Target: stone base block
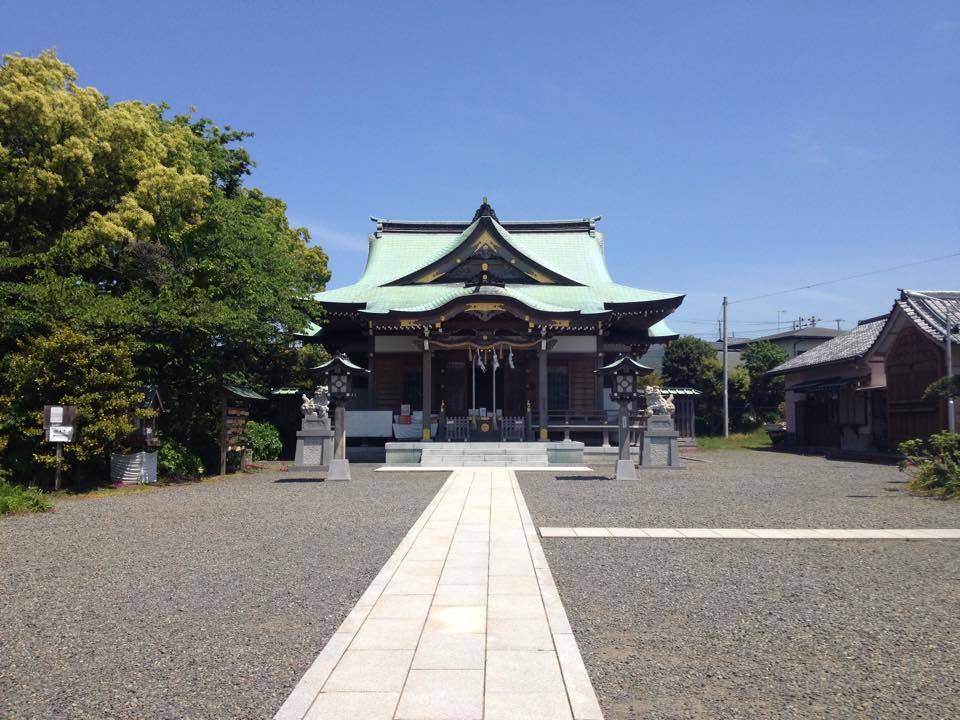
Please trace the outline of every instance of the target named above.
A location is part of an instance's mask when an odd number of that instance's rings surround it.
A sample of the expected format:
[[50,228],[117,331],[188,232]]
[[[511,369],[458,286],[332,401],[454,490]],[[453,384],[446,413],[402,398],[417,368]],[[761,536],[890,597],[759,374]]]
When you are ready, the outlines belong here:
[[326,427],[309,427],[305,422],[305,428],[297,432],[297,440],[294,465],[298,467],[314,467],[328,465],[333,455],[333,431]]
[[332,459],[329,464],[329,468],[327,474],[326,480],[351,480],[351,474],[349,461],[345,459]]
[[632,460],[625,460],[621,459],[617,461],[616,476],[616,480],[637,480],[638,477],[634,463]]

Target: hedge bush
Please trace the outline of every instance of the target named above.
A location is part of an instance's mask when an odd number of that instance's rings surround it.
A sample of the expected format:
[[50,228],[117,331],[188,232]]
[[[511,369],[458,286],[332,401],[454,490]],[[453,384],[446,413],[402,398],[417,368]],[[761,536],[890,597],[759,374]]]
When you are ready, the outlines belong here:
[[157,461],[158,465],[158,474],[162,477],[175,477],[196,478],[203,474],[204,470],[200,457],[175,439],[164,439],[159,449]]
[[282,451],[282,445],[277,428],[269,423],[262,423],[249,421],[246,430],[249,446],[255,460],[276,460]]
[[898,448],[904,458],[898,466],[912,478],[908,486],[911,490],[951,497],[960,496],[960,433],[940,432],[925,440],[918,439],[901,442]]

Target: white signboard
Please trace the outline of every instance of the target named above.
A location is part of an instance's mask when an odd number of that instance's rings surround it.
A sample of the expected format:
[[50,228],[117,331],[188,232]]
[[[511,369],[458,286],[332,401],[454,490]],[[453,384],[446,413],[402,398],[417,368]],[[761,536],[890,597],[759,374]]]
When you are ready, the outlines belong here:
[[74,426],[55,425],[51,425],[48,430],[48,442],[60,443],[71,442],[73,435]]
[[49,422],[53,425],[62,425],[64,418],[64,408],[61,406],[50,406],[50,417]]

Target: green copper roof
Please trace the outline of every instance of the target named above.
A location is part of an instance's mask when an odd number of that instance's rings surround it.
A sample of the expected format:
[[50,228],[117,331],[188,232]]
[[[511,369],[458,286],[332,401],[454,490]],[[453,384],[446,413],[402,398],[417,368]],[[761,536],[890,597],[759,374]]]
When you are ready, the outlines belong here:
[[[642,290],[613,282],[604,261],[600,236],[585,230],[576,232],[509,232],[494,219],[494,226],[508,243],[530,259],[581,285],[515,284],[505,287],[483,286],[478,294],[461,282],[449,284],[440,283],[391,286],[387,284],[412,273],[442,258],[460,245],[477,226],[476,220],[460,232],[384,232],[378,236],[371,236],[369,254],[363,274],[357,283],[317,294],[316,299],[322,303],[364,304],[363,313],[382,314],[391,311],[421,312],[432,310],[458,298],[474,295],[478,300],[492,296],[506,296],[522,302],[533,309],[549,312],[603,313],[606,303],[642,303],[679,298],[678,294]],[[665,334],[673,335],[667,327]]]

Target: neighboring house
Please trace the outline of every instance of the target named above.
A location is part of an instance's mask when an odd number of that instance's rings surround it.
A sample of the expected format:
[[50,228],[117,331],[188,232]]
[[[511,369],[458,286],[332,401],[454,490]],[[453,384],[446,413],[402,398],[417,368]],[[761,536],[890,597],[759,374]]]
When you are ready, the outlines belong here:
[[923,399],[928,385],[946,374],[944,331],[947,310],[952,317],[953,373],[960,374],[960,291],[935,291],[923,292],[904,290],[888,315],[863,321],[850,333],[833,339],[772,369],[770,375],[784,375],[786,390],[786,417],[788,442],[802,446],[834,447],[846,450],[894,450],[902,440],[928,436],[947,427],[947,402],[941,398]]
[[885,446],[885,400],[883,368],[869,365],[866,356],[886,323],[886,315],[862,321],[853,331],[832,338],[772,369],[768,374],[784,376],[787,435],[789,445],[835,447],[850,450],[870,450]]
[[[777,333],[756,338],[728,338],[728,351],[735,351],[742,352],[752,343],[764,341],[769,341],[784,351],[789,359],[805,353],[834,338],[844,335],[848,331],[812,326]],[[719,349],[722,350],[722,343],[719,343]]]
[[[960,335],[957,325],[960,320],[960,291],[919,291],[902,290],[900,298],[894,303],[889,319],[872,348],[867,359],[873,364],[881,364],[885,367],[887,405],[888,445],[892,450],[903,440],[928,436],[947,427],[947,404],[945,400],[936,398],[924,400],[923,394],[930,383],[946,375],[944,326],[948,309],[951,315],[953,352],[953,374],[960,374]],[[932,296],[932,300],[921,295]]]
[[[734,368],[740,366],[742,361],[741,359],[742,349],[734,350],[729,346],[729,341],[733,340],[732,338],[728,338],[728,368]],[[722,362],[723,356],[723,344],[721,340],[716,342],[712,342],[711,345],[716,352],[716,358]],[[645,357],[644,361],[647,365],[646,360]]]

